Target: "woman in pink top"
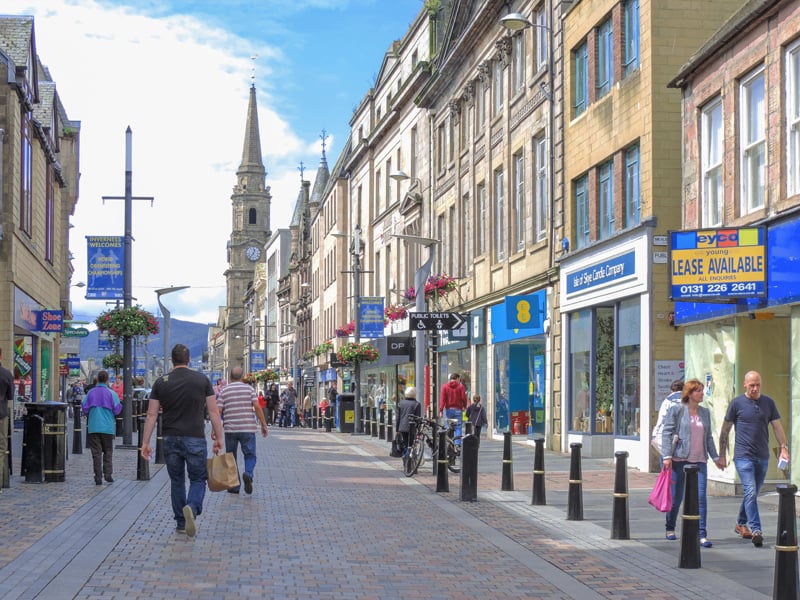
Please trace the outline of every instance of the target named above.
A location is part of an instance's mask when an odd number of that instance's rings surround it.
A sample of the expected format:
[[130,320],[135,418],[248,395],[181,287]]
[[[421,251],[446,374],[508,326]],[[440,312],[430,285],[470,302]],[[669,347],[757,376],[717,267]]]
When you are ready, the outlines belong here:
[[[713,546],[707,535],[706,521],[707,507],[707,460],[710,455],[719,468],[724,468],[724,464],[720,459],[713,441],[709,410],[701,405],[704,398],[704,385],[697,379],[690,379],[685,382],[680,403],[671,407],[664,419],[664,426],[662,435],[663,469],[672,469],[673,486],[672,491],[673,503],[670,511],[666,516],[666,539],[675,540],[676,521],[684,494],[685,475],[684,466],[691,465],[698,465],[698,493],[700,520],[700,545],[707,548]],[[677,443],[673,442],[675,434],[678,438]]]

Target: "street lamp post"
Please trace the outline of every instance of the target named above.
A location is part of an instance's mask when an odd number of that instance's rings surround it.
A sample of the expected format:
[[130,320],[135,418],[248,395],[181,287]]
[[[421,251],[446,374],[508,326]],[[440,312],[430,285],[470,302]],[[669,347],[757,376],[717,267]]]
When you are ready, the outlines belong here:
[[170,293],[175,292],[189,288],[191,286],[174,286],[156,290],[158,304],[162,313],[164,322],[163,340],[164,360],[164,365],[162,371],[162,375],[166,375],[167,371],[167,357],[170,356],[169,351],[170,321],[170,312],[163,304],[161,300],[162,296]]

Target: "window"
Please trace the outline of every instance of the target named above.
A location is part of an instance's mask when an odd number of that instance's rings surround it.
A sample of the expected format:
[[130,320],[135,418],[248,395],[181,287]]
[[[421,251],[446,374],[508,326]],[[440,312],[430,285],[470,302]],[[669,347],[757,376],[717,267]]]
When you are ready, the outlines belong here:
[[480,81],[477,82],[476,105],[476,132],[482,132],[484,129],[486,124],[487,110],[487,100],[488,88]]
[[455,151],[455,116],[452,112],[448,120],[448,158],[450,164],[454,161]]
[[450,242],[447,246],[448,259],[447,272],[452,276],[458,273],[456,261],[458,252],[457,253],[460,240],[456,233],[457,231],[457,227],[456,210],[454,205],[451,205],[448,210],[447,231]]
[[701,116],[701,159],[702,185],[701,189],[702,221],[700,225],[704,227],[718,226],[722,223],[723,197],[722,165],[723,153],[722,104],[721,99],[717,99],[702,109]]
[[472,210],[469,195],[465,194],[462,199],[462,231],[461,239],[463,240],[462,249],[462,262],[463,270],[462,274],[466,275],[469,271],[469,267],[473,259],[472,247],[473,249],[473,236],[474,228],[472,216]]
[[498,263],[506,258],[506,227],[505,216],[504,193],[504,183],[503,172],[501,169],[494,172],[494,198],[495,202],[494,211],[494,233],[495,259]]
[[764,72],[763,67],[745,77],[740,84],[740,120],[739,124],[741,184],[741,213],[746,214],[764,206],[765,180],[765,103]]
[[[445,228],[445,214],[441,214],[437,216],[436,229],[438,240],[447,240]],[[437,254],[438,271],[441,273],[446,271],[447,268],[446,264],[447,258],[442,251]],[[452,245],[453,244],[448,244],[448,250]]]
[[613,34],[611,20],[609,19],[600,25],[597,31],[597,84],[598,98],[607,94],[610,90],[613,83]]
[[617,436],[632,437],[640,436],[640,376],[639,367],[640,363],[641,317],[640,302],[638,298],[621,301],[617,307],[617,371],[616,375],[617,383],[617,397],[622,400],[616,405],[614,431]]
[[[392,205],[393,201],[391,191],[391,186],[393,181],[389,175],[392,171],[391,167],[392,163],[391,159],[385,160],[385,173],[386,173],[384,194],[386,199],[386,208]],[[397,182],[395,186],[399,186],[399,182]]]
[[513,190],[512,221],[513,232],[512,249],[517,252],[524,250],[525,242],[525,165],[523,153],[521,151],[513,155]]
[[25,110],[22,115],[21,136],[20,189],[20,229],[25,232],[28,236],[32,236],[32,142],[31,115]]
[[504,99],[503,92],[503,72],[504,66],[502,60],[494,60],[494,75],[493,79],[494,91],[494,115],[498,114],[502,111]]
[[437,171],[440,172],[444,170],[446,161],[446,137],[447,139],[445,124],[443,123],[438,126],[437,131]]
[[572,420],[572,430],[590,432],[592,411],[590,391],[593,385],[591,363],[592,317],[592,311],[587,309],[569,314],[569,346],[571,381],[570,395]]
[[46,220],[45,225],[45,259],[52,264],[53,258],[54,246],[55,214],[54,216],[55,192],[54,169],[52,164],[48,162],[46,180],[45,216]]
[[625,226],[626,228],[638,225],[641,220],[640,176],[639,163],[639,146],[637,145],[627,149],[625,157],[626,162],[625,183]]
[[795,43],[787,49],[786,64],[786,113],[787,121],[786,125],[787,137],[787,196],[795,195],[800,193],[800,43]]
[[417,173],[418,167],[418,131],[416,126],[411,128],[410,142],[411,146],[410,161],[410,177],[418,177]]
[[545,137],[542,135],[534,139],[535,171],[535,240],[538,241],[544,240],[546,236],[546,226],[548,215],[548,202],[549,198],[548,191],[548,151]]
[[459,123],[459,146],[462,151],[467,149],[470,135],[470,121],[472,117],[472,108],[469,102],[463,100],[460,105],[461,109],[461,113]]
[[573,116],[577,116],[586,111],[588,100],[588,54],[586,41],[576,49],[572,53],[574,81],[573,86],[574,103],[573,104]]
[[477,203],[476,210],[478,221],[478,226],[476,229],[476,237],[475,256],[482,256],[486,251],[486,233],[488,225],[487,203],[486,186],[482,183],[477,187],[476,196]]
[[588,176],[584,175],[575,182],[574,192],[575,196],[575,250],[588,246],[590,240],[589,235],[588,195]]
[[512,65],[513,93],[516,94],[523,91],[525,86],[525,38],[522,33],[518,33],[512,39]]
[[604,239],[613,235],[614,229],[614,206],[613,183],[613,161],[608,161],[599,167],[599,200],[600,220],[599,227],[600,233],[599,238]]
[[379,215],[382,211],[382,174],[379,168],[375,173],[375,216]]
[[248,211],[248,224],[251,225],[256,225],[257,223],[257,210],[254,208],[250,208]]
[[547,16],[544,7],[536,10],[534,22],[535,26],[534,28],[536,39],[536,47],[535,56],[537,71],[547,67],[548,61],[548,36],[549,28],[547,24]]
[[624,32],[623,65],[626,77],[637,70],[639,66],[639,39],[640,35],[639,26],[639,0],[627,0],[624,4],[624,12],[623,16]]

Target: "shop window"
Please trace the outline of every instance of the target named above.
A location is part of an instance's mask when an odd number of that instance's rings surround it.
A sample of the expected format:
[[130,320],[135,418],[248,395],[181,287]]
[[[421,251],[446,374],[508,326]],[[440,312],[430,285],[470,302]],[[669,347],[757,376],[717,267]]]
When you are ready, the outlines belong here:
[[570,314],[570,331],[569,335],[570,349],[570,368],[572,376],[571,397],[572,430],[587,432],[591,431],[591,417],[593,413],[592,400],[590,391],[592,384],[591,368],[590,364],[591,356],[592,311],[587,309]]
[[638,298],[621,302],[618,307],[618,353],[617,368],[618,388],[621,401],[617,404],[615,433],[618,436],[629,437],[638,436],[640,432],[640,365],[641,315],[640,304]]
[[765,196],[766,136],[765,119],[765,86],[764,69],[761,67],[743,79],[740,88],[740,125],[739,130],[740,140],[741,198],[741,214],[747,214],[764,206]]

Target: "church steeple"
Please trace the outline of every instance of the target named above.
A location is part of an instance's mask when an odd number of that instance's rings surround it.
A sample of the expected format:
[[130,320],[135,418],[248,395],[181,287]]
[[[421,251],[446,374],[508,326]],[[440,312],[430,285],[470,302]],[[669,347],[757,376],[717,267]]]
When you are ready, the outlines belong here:
[[237,172],[240,175],[250,172],[259,173],[265,176],[265,171],[262,159],[260,143],[260,138],[255,85],[253,84],[250,89],[249,103],[248,107],[243,150],[242,157],[242,161]]

